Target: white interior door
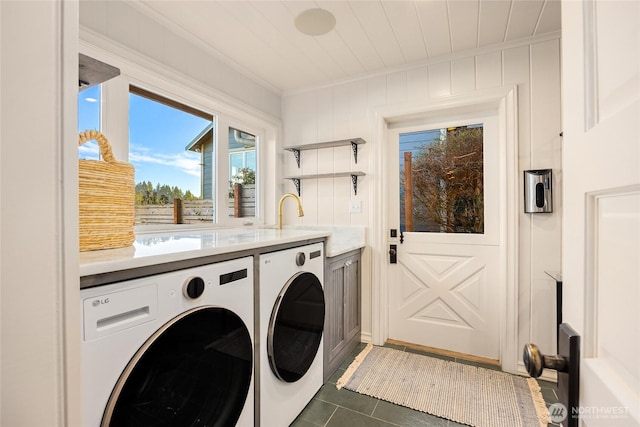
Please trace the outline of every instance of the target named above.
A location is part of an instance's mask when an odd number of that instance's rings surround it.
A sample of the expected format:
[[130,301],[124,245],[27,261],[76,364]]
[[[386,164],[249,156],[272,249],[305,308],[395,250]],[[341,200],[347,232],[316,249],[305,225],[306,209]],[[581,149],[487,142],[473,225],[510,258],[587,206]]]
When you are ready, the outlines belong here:
[[[500,302],[505,279],[503,252],[504,199],[506,195],[503,183],[505,166],[499,141],[498,119],[497,113],[453,118],[436,122],[421,120],[417,122],[390,124],[387,137],[388,219],[390,229],[402,231],[402,244],[396,237],[388,242],[397,245],[397,263],[388,267],[389,312],[389,338],[397,340],[496,360],[500,360]],[[466,132],[481,134],[479,143],[461,134],[453,135],[467,126]]]
[[636,1],[595,1],[583,2],[566,1],[562,3],[563,59],[563,168],[564,178],[563,257],[563,318],[581,334],[580,398],[577,416],[582,426],[640,426],[640,129],[640,3]]

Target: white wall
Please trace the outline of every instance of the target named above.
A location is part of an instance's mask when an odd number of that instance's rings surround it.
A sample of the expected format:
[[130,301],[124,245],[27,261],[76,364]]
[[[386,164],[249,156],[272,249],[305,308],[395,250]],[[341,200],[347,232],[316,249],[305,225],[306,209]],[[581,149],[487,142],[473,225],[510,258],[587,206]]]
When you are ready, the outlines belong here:
[[0,426],[78,426],[80,411],[80,358],[79,283],[77,267],[77,167],[76,130],[72,124],[76,113],[77,73],[70,73],[69,69],[77,69],[77,2],[11,2],[1,1],[0,6],[0,324]]
[[[519,210],[519,280],[517,284],[519,297],[519,345],[535,341],[544,353],[555,352],[555,283],[545,274],[545,270],[561,270],[561,165],[560,40],[558,34],[529,41],[525,44],[488,49],[413,68],[283,95],[284,146],[312,143],[360,136],[369,142],[360,149],[358,164],[354,164],[349,147],[302,152],[301,172],[305,174],[350,170],[371,171],[370,144],[377,129],[373,114],[377,109],[421,102],[427,103],[453,95],[471,94],[482,89],[518,86],[519,140],[519,188],[522,195],[522,170],[552,167],[554,175],[555,211],[551,214],[524,215],[521,196]],[[370,189],[377,177],[369,174],[360,181],[357,197],[353,195],[349,178],[329,178],[302,181],[302,197],[305,213],[304,218],[297,218],[289,205],[285,218],[290,223],[313,225],[364,225],[371,231],[370,209],[381,209],[370,204]],[[372,258],[369,250],[365,252],[363,282],[363,336],[371,333],[371,301],[370,274]],[[286,151],[281,156],[285,176],[299,172],[292,155]],[[349,199],[359,199],[362,203],[362,213],[349,213]],[[283,184],[283,192],[293,191],[293,186],[288,181]]]
[[281,109],[279,90],[257,82],[253,79],[223,62],[214,51],[161,17],[155,15],[153,11],[135,3],[116,0],[102,1],[80,1],[80,25],[84,32],[83,37],[87,39],[90,31],[92,36],[106,38],[111,42],[115,42],[156,62],[155,72],[161,72],[164,67],[177,71],[192,79],[199,84],[206,86],[271,116],[279,118]]

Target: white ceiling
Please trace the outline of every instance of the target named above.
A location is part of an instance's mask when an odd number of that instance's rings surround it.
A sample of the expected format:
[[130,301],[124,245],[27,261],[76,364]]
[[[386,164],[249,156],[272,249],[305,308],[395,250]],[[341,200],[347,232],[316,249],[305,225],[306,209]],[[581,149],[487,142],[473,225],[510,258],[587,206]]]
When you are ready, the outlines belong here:
[[[259,79],[280,91],[285,92],[388,70],[408,67],[462,52],[560,30],[560,2],[556,0],[429,0],[407,1],[392,0],[320,1],[287,0],[283,1],[174,1],[145,0],[138,4],[144,11],[157,19],[208,46],[214,53],[242,71]],[[295,17],[304,10],[320,7],[329,11],[336,17],[336,28],[325,35],[313,37],[302,34],[294,26]]]

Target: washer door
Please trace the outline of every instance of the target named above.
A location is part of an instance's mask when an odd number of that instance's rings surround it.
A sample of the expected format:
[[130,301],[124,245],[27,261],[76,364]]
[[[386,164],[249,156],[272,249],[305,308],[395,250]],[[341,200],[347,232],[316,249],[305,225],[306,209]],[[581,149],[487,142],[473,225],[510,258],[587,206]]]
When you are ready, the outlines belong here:
[[297,381],[305,375],[317,354],[321,342],[324,324],[325,308],[324,295],[321,283],[313,273],[303,272],[292,277],[282,290],[277,298],[271,315],[267,339],[267,350],[269,363],[273,372],[280,380],[291,383]]
[[227,309],[211,306],[203,306],[186,312],[168,322],[151,337],[147,341],[132,358],[119,379],[110,397],[103,417],[102,426],[234,426],[241,415],[250,387],[253,363],[251,337],[243,321],[235,314]]

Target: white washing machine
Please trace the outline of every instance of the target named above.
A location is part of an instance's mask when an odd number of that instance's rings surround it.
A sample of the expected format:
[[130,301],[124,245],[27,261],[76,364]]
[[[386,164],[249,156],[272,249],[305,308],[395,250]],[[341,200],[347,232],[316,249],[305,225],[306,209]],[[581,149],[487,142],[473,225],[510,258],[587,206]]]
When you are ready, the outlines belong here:
[[81,305],[83,325],[82,350],[82,371],[83,427],[105,426],[254,426],[253,338],[254,334],[253,277],[253,256],[239,259],[81,290]]
[[260,327],[260,378],[259,393],[260,427],[287,427],[311,400],[323,383],[323,370],[322,343],[325,308],[323,285],[324,265],[324,251],[322,242],[290,249],[260,255],[259,291]]

